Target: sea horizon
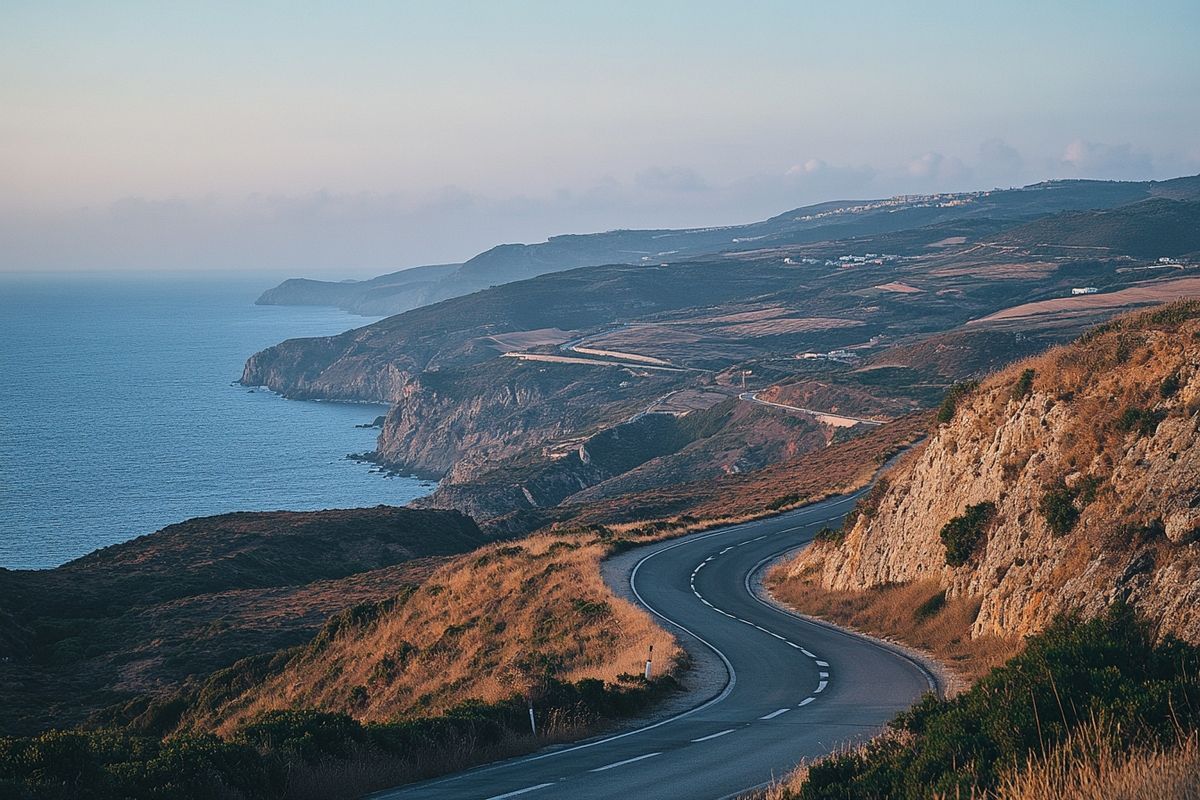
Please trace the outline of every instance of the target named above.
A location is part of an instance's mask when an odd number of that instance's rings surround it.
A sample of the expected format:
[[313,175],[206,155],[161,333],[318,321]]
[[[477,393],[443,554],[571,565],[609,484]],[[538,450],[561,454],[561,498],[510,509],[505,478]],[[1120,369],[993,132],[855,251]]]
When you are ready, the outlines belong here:
[[371,323],[372,319],[325,307],[255,306],[255,297],[278,280],[281,274],[20,273],[0,272],[2,329],[6,343],[0,364],[7,378],[0,390],[5,415],[0,426],[0,569],[44,569],[193,517],[241,511],[298,510],[404,504],[432,490],[431,482],[405,477],[387,477],[374,466],[346,459],[347,454],[374,449],[377,428],[363,428],[388,408],[382,404],[287,400],[262,388],[238,385],[242,364],[253,352],[289,338],[330,335]]

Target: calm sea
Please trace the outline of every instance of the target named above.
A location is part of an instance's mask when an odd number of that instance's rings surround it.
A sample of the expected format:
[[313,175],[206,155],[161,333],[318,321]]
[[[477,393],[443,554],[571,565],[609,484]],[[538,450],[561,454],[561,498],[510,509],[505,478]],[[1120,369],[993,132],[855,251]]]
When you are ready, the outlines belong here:
[[241,510],[312,509],[404,503],[433,489],[430,483],[407,478],[387,478],[344,455],[373,449],[377,430],[355,428],[387,410],[380,406],[286,400],[260,389],[253,392],[235,384],[247,355],[289,337],[335,334],[371,321],[330,309],[253,306],[254,298],[273,278],[22,277],[0,277],[0,567],[42,569],[194,516]]

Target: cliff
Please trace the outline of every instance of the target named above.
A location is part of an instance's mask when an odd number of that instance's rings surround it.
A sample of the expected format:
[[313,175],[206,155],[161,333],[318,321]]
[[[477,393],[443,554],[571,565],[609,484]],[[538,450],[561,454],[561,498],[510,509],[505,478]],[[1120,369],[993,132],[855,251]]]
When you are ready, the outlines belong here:
[[941,423],[923,448],[889,473],[839,534],[825,537],[789,566],[790,576],[817,575],[826,590],[860,590],[921,580],[937,580],[950,598],[969,597],[980,603],[971,636],[1027,634],[1041,630],[1060,612],[1095,615],[1116,599],[1129,601],[1167,633],[1200,641],[1200,402],[1200,301],[1183,301],[1104,324],[1073,343],[1009,367],[970,390],[953,393],[940,414]]

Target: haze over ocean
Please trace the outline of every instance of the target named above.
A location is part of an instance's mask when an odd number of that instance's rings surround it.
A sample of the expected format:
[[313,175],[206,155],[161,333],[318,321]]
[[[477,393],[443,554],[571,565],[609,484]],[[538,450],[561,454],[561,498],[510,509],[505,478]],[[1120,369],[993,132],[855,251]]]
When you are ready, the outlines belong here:
[[345,458],[347,453],[373,449],[377,429],[355,428],[385,412],[383,406],[285,400],[268,392],[235,385],[246,356],[286,338],[335,334],[371,321],[332,309],[253,306],[257,293],[276,281],[272,277],[31,276],[0,275],[0,409],[0,568],[46,568],[194,516],[234,511],[400,505],[431,490],[429,483],[407,478],[387,478]]

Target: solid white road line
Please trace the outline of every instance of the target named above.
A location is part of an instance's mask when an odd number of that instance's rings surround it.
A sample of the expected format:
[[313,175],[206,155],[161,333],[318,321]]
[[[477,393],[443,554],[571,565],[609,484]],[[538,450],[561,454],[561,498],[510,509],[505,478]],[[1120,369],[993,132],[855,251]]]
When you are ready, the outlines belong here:
[[802,707],[811,703],[816,699],[811,696],[805,699],[798,704],[798,707]]
[[486,800],[502,800],[531,792],[539,789],[548,787],[554,785],[551,783],[544,783],[532,786],[488,798]]
[[761,720],[768,720],[773,719],[791,710],[790,708],[782,708],[777,710],[759,718]]
[[662,752],[655,752],[635,757],[610,764],[597,768],[589,770],[591,772],[599,772],[622,766],[660,755]]
[[696,743],[702,742],[717,738],[734,732],[737,729],[729,729],[691,740],[691,742]]

